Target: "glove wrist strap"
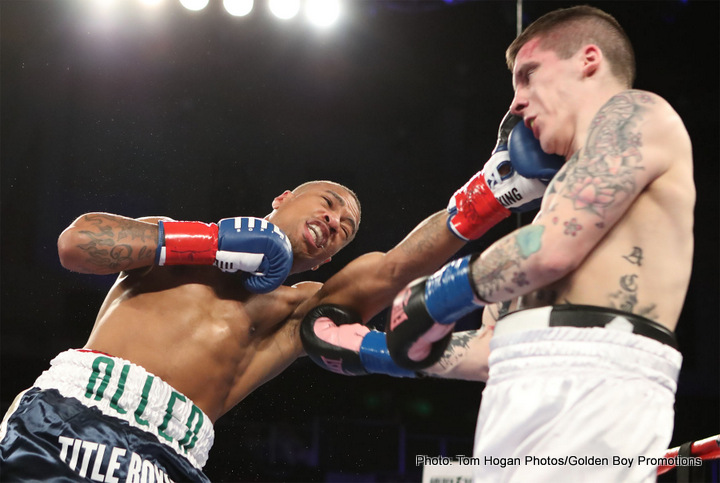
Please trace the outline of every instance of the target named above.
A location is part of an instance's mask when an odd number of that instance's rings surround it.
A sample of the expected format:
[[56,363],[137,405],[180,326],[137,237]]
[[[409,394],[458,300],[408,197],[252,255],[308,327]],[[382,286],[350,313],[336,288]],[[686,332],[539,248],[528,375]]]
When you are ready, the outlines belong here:
[[158,245],[156,255],[156,265],[210,265],[214,263],[218,247],[218,224],[191,221],[159,221]]
[[446,265],[440,270],[428,278],[424,288],[426,308],[433,320],[444,325],[457,322],[457,320],[483,306],[487,303],[477,295],[471,275],[471,261],[474,255],[468,255],[462,258],[454,260]]
[[416,377],[415,372],[398,366],[392,359],[387,348],[386,335],[385,333],[373,330],[368,333],[363,339],[359,354],[362,363],[365,369],[370,373],[390,375],[396,377]]
[[448,218],[448,226],[454,234],[467,241],[478,239],[491,228],[511,214],[510,210],[504,207],[496,198],[482,176],[478,176],[476,180],[461,194],[455,194],[457,213]]

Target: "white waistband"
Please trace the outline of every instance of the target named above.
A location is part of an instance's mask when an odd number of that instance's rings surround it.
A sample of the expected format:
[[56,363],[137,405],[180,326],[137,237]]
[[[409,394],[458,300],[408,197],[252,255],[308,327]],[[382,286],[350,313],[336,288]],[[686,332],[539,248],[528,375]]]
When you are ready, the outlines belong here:
[[[633,373],[654,380],[675,392],[683,355],[674,348],[647,337],[632,333],[631,329],[620,323],[616,325],[609,324],[604,327],[581,328],[568,326],[550,327],[547,322],[552,307],[543,307],[509,314],[499,321],[490,344],[490,378],[506,377],[519,372],[548,371],[576,371],[594,370]],[[577,317],[583,317],[580,311]]]
[[72,397],[89,407],[97,407],[104,415],[121,419],[134,427],[152,434],[162,443],[171,447],[180,455],[188,459],[195,468],[203,469],[214,440],[214,430],[211,420],[191,400],[174,389],[168,384],[139,366],[125,360],[96,352],[83,350],[69,350],[59,354],[51,362],[51,367],[36,380],[34,386],[43,389],[56,389],[65,397]]

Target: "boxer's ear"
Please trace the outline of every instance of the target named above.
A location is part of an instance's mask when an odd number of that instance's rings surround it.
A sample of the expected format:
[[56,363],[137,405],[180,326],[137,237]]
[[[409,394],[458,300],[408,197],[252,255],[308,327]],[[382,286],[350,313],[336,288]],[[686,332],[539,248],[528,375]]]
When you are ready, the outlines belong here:
[[287,200],[291,199],[295,196],[291,191],[287,190],[282,193],[282,194],[275,197],[272,203],[272,209],[276,209],[283,203]]
[[583,75],[586,77],[592,77],[598,70],[603,59],[602,51],[594,44],[588,44],[582,48],[582,55],[581,59],[583,63],[582,68]]

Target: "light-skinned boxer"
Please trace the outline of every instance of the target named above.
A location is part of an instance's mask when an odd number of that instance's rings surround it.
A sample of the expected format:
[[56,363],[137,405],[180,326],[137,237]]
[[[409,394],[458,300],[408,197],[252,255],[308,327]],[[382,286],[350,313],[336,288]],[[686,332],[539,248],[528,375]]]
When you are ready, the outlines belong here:
[[[507,57],[516,94],[510,109],[530,127],[545,151],[562,155],[569,159],[550,184],[535,221],[492,244],[486,251],[457,260],[406,288],[395,300],[387,342],[397,364],[417,370],[430,365],[447,344],[445,338],[459,315],[486,305],[483,340],[466,359],[456,357],[457,369],[489,374],[483,394],[476,430],[474,455],[480,463],[494,458],[519,464],[478,464],[475,481],[656,481],[656,466],[649,464],[617,464],[620,458],[626,461],[663,456],[673,434],[674,400],[682,358],[673,335],[688,287],[693,258],[693,213],[695,198],[691,141],[680,117],[664,99],[650,92],[631,89],[636,69],[630,41],[615,19],[603,11],[587,6],[552,11],[531,24],[508,48]],[[562,466],[569,458],[592,463]]]

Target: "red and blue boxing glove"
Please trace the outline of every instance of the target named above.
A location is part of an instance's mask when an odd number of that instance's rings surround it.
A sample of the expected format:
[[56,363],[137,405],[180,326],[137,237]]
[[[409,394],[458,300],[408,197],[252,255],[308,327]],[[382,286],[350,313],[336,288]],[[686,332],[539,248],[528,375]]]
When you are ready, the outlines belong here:
[[537,139],[533,136],[532,131],[521,122],[519,117],[508,112],[500,124],[497,142],[492,155],[481,171],[477,173],[451,197],[447,209],[450,215],[447,222],[450,230],[460,238],[467,241],[477,239],[499,222],[514,212],[526,212],[539,207],[547,185],[563,164],[565,159],[556,155],[549,155],[543,152]]
[[360,316],[352,310],[336,305],[326,304],[317,306],[308,313],[301,323],[300,335],[304,350],[315,363],[329,371],[344,375],[386,374],[396,377],[416,377],[416,372],[398,367],[389,354],[384,333],[370,329],[362,323]]
[[423,277],[412,283],[395,297],[387,333],[373,330],[362,324],[360,316],[351,310],[337,305],[319,305],[309,312],[300,324],[300,338],[306,353],[319,366],[329,371],[348,376],[357,376],[369,374],[385,374],[396,377],[417,377],[417,372],[436,364],[446,350],[457,320],[484,305],[475,292],[470,273],[472,254],[449,263],[429,277]]
[[452,331],[457,320],[475,310],[485,305],[476,294],[470,274],[470,263],[475,255],[469,255],[450,262],[431,276],[418,279],[397,295],[393,303],[390,322],[386,335],[386,342],[391,357],[398,366],[410,370],[417,371],[435,365],[443,355],[452,336]]
[[[314,362],[328,370],[345,375],[380,373],[401,377],[415,377],[417,371],[431,366],[438,362],[448,346],[456,320],[485,305],[476,294],[470,275],[470,255],[450,263],[431,276],[417,279],[395,298],[387,334],[372,330],[362,324],[359,316],[350,310],[334,305],[321,305],[309,312],[302,322],[300,333],[304,349]],[[545,154],[531,132],[518,117],[509,113],[502,120],[493,154],[484,167],[453,195],[448,205],[448,227],[456,235],[465,241],[476,239],[512,212],[522,212],[538,208],[548,183],[564,163],[564,157]]]
[[396,377],[417,377],[418,372],[437,363],[447,348],[456,320],[485,305],[476,294],[470,275],[470,265],[473,255],[468,256],[452,261],[430,277],[423,277],[412,283],[396,297],[393,304],[390,323],[386,333],[373,330],[362,324],[360,316],[351,310],[340,306],[328,304],[317,306],[307,314],[301,323],[300,334],[303,347],[310,358],[318,365],[330,371],[344,375],[386,374]]
[[292,249],[289,239],[278,227],[264,219],[251,217],[222,218],[217,224],[192,221],[158,221],[158,242],[156,256],[156,265],[214,265],[224,272],[245,272],[243,283],[248,290],[254,293],[266,293],[276,289],[285,281],[292,267],[293,259]]

